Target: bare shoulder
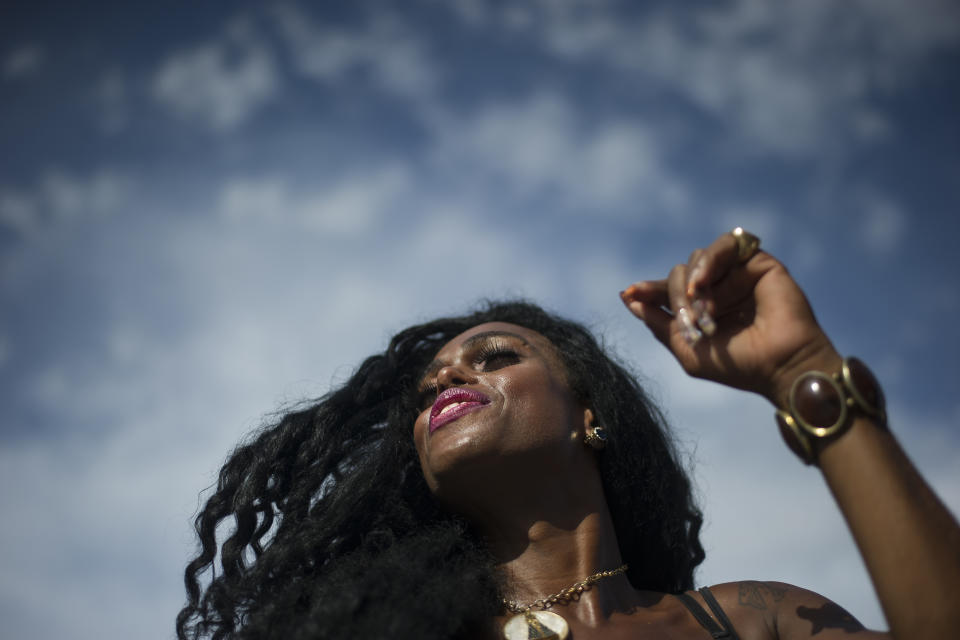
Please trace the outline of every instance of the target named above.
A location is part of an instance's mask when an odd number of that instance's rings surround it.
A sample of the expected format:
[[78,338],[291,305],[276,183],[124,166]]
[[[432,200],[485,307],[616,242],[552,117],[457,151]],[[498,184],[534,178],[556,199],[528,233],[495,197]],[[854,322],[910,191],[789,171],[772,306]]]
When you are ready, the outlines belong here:
[[717,600],[743,640],[767,639],[790,640],[815,636],[820,640],[879,640],[891,637],[887,634],[868,630],[841,606],[812,591],[786,583],[771,581],[744,580],[711,586],[710,591]]

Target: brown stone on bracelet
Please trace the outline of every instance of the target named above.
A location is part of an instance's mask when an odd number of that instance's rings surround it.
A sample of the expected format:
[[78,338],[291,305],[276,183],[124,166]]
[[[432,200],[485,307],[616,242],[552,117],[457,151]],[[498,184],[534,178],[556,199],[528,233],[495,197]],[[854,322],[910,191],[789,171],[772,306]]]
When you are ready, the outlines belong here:
[[815,459],[815,455],[809,438],[803,434],[790,414],[782,410],[777,410],[775,416],[782,437],[792,452],[800,458],[805,464],[810,465],[814,463]]
[[850,392],[858,407],[872,417],[881,417],[885,423],[885,398],[878,381],[872,372],[862,361],[854,357],[848,357],[843,362],[842,373],[842,380],[846,389]]
[[790,412],[801,427],[816,437],[826,437],[835,433],[846,423],[847,409],[842,386],[831,375],[818,371],[810,371],[797,378],[791,390],[789,398]]
[[810,371],[798,376],[791,388],[788,400],[788,409],[776,411],[776,419],[782,435],[790,448],[807,464],[812,464],[820,451],[826,443],[842,435],[850,426],[852,413],[858,411],[877,419],[881,425],[885,425],[885,399],[878,383],[871,371],[858,358],[848,357],[844,361],[840,372],[832,375],[819,371]]

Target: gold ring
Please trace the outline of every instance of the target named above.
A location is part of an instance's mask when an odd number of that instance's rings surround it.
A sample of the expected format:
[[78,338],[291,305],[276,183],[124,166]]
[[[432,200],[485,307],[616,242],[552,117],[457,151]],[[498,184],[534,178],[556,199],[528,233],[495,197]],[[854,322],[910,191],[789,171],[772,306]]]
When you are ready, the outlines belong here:
[[730,232],[736,242],[737,250],[737,258],[740,263],[744,263],[751,259],[758,251],[760,246],[760,239],[755,235],[745,230],[741,227],[737,227]]

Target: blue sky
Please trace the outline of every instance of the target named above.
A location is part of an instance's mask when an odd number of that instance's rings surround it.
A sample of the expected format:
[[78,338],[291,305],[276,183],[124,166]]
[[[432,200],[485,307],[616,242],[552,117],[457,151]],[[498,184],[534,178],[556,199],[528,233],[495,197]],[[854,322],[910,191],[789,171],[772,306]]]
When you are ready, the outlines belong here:
[[885,626],[858,556],[819,476],[790,458],[763,400],[688,379],[621,305],[616,293],[634,280],[661,277],[691,252],[737,224],[752,229],[800,280],[838,349],[868,361],[885,385],[894,430],[955,514],[960,507],[959,346],[953,328],[960,313],[957,204],[960,187],[960,8],[949,0],[658,2],[498,2],[413,0],[307,4],[46,4],[6,10],[0,29],[0,508],[0,617],[10,638],[168,638],[183,597],[180,574],[193,545],[187,522],[230,448],[280,406],[322,393],[408,323],[467,309],[480,298],[526,296],[591,325],[637,370],[661,401],[693,461],[708,519],[703,584],[746,578],[791,581],[834,598],[871,626]]

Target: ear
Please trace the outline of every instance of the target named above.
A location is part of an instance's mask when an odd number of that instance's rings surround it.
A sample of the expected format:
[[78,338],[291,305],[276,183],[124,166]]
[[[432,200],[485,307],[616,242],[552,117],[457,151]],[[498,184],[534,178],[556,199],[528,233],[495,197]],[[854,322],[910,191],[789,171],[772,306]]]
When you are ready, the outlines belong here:
[[584,408],[583,413],[583,425],[584,433],[589,432],[596,424],[596,419],[593,412],[590,408]]

